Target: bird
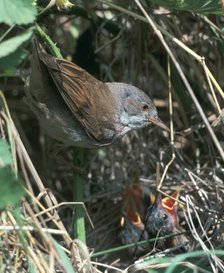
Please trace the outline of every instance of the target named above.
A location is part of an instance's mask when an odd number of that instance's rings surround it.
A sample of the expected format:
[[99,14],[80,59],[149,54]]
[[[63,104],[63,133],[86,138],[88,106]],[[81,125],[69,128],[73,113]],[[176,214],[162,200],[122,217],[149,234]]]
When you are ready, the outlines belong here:
[[156,196],[153,204],[149,206],[146,216],[144,221],[146,230],[149,238],[154,238],[168,235],[177,234],[177,236],[173,236],[169,238],[158,240],[157,244],[157,248],[163,250],[169,248],[177,248],[176,252],[186,252],[188,249],[188,244],[189,240],[187,238],[184,233],[186,233],[183,229],[179,224],[178,209],[178,204],[177,200],[179,195],[179,190],[176,190],[170,197],[166,197],[162,198],[161,194],[159,191]]
[[160,120],[155,106],[151,99],[140,89],[129,84],[116,82],[105,83],[95,78],[82,68],[71,62],[64,59],[60,59],[48,54],[42,44],[36,38],[33,48],[34,48],[31,60],[31,74],[28,86],[25,90],[27,103],[36,115],[42,129],[46,133],[51,137],[69,146],[75,146],[87,148],[97,148],[111,144],[116,140],[121,138],[130,131],[142,128],[150,124],[153,124],[169,132],[169,128]]
[[[140,184],[139,180],[135,180],[137,181],[131,185],[126,187],[123,194],[123,215],[121,218],[120,225],[121,229],[118,235],[121,243],[124,245],[136,243],[127,249],[128,253],[135,257],[139,257],[145,255],[150,252],[155,250],[158,251],[165,250],[169,248],[175,248],[175,253],[186,252],[188,249],[188,239],[184,234],[184,230],[179,224],[178,208],[179,204],[173,199],[178,199],[179,193],[179,189],[174,192],[171,196],[162,198],[161,192],[156,192],[151,188],[146,187]],[[173,236],[165,239],[161,239],[151,242],[150,239],[156,239],[156,237],[160,237],[174,234],[178,234],[178,236]],[[148,243],[141,245],[136,244],[143,240],[148,240]]]
[[131,185],[126,187],[123,194],[123,214],[120,221],[120,231],[118,235],[120,241],[123,245],[134,244],[135,245],[127,249],[128,253],[132,256],[138,257],[145,254],[150,250],[148,244],[138,245],[136,244],[140,241],[146,240],[148,239],[148,235],[145,229],[144,224],[142,220],[144,219],[147,208],[146,203],[149,202],[145,200],[151,197],[144,192],[144,189],[137,178],[136,182]]
[[144,240],[148,240],[148,235],[144,227],[144,225],[140,216],[136,211],[132,211],[134,212],[131,214],[122,216],[120,224],[121,228],[121,229],[119,233],[119,238],[121,242],[124,245],[133,244],[135,244],[127,249],[128,253],[132,256],[137,257],[141,256],[145,254],[149,251],[149,247],[147,243],[146,244],[138,245],[137,243]]

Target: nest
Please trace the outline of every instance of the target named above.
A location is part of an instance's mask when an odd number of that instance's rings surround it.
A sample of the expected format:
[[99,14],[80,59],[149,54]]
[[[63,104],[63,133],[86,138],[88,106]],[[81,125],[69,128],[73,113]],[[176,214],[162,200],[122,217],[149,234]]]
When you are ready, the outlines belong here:
[[[98,78],[104,81],[113,81],[130,83],[140,88],[153,98],[161,119],[167,124],[172,123],[171,135],[157,128],[149,127],[130,133],[111,146],[94,150],[84,150],[84,160],[81,165],[72,163],[72,159],[77,153],[70,148],[63,148],[43,134],[35,118],[22,100],[24,83],[14,81],[12,89],[16,92],[6,96],[8,106],[2,106],[0,116],[0,131],[2,139],[7,139],[12,152],[11,164],[14,170],[19,170],[19,175],[22,179],[26,194],[20,200],[20,205],[5,206],[0,213],[1,240],[0,244],[1,268],[6,272],[28,272],[33,268],[38,272],[70,272],[74,271],[85,272],[97,271],[102,272],[106,270],[118,272],[123,270],[138,271],[144,269],[166,267],[175,264],[184,267],[201,269],[205,264],[207,272],[220,272],[224,270],[222,258],[223,252],[217,250],[223,249],[223,211],[224,207],[223,162],[219,147],[223,148],[223,113],[220,104],[223,97],[217,82],[221,82],[223,55],[216,38],[211,34],[212,22],[198,16],[182,12],[169,13],[166,9],[158,8],[150,15],[157,24],[156,28],[164,34],[164,42],[171,50],[183,73],[189,82],[199,105],[192,103],[192,98],[174,67],[167,57],[167,53],[155,33],[145,23],[112,9],[114,25],[120,26],[118,34],[112,38],[105,30],[103,24],[98,27],[88,24],[85,29],[80,28],[80,37],[76,43],[76,53],[72,56],[77,63]],[[143,259],[133,260],[127,249],[110,252],[105,251],[122,245],[119,239],[120,221],[123,210],[123,193],[126,187],[135,183],[136,178],[154,194],[159,190],[166,196],[181,188],[179,201],[184,206],[179,212],[180,223],[188,236],[190,248],[188,253],[177,255],[171,249],[149,252]],[[74,53],[70,46],[73,40],[67,31],[72,27],[72,23],[60,24],[67,16],[53,18],[48,18],[49,34],[61,47],[65,57]],[[86,245],[74,236],[74,215],[78,207],[83,209],[85,217],[86,237]],[[86,49],[82,45],[83,41],[93,44],[96,52],[92,52],[89,65],[78,63],[77,58],[81,53],[77,50]],[[84,181],[84,202],[73,201],[74,178],[77,174]],[[102,6],[96,6],[94,11],[98,13],[101,7],[104,15],[108,9]],[[201,114],[200,109],[204,112],[209,128]],[[52,19],[59,31],[54,32]],[[223,34],[219,34],[219,40],[223,39]],[[7,89],[7,79],[3,88]],[[176,38],[178,42],[173,42],[172,37]]]

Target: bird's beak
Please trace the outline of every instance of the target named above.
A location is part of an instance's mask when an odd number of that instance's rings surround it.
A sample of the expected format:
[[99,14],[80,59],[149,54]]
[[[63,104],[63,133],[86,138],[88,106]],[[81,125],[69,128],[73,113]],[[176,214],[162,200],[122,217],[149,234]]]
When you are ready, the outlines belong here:
[[169,132],[170,132],[170,129],[158,118],[156,118],[149,116],[147,117],[148,121],[157,126]]

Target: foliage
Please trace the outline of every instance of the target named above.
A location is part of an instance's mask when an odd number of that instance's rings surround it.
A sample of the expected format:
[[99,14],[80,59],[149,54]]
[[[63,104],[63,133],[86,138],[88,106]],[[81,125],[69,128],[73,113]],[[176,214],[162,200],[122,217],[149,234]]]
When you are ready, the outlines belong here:
[[22,187],[21,181],[17,178],[16,178],[15,174],[11,171],[10,167],[7,166],[0,169],[0,185],[1,189],[0,196],[0,209],[2,209],[6,207],[7,205],[12,204],[12,205],[17,204],[20,200],[20,198],[24,195],[24,191]]
[[10,54],[11,53],[15,52],[15,50],[19,47],[25,42],[31,38],[32,32],[33,31],[29,30],[28,31],[23,33],[18,36],[12,38],[5,41],[0,44],[0,58],[2,58]]
[[[36,7],[31,0],[0,0],[0,84],[3,89],[12,116],[19,133],[13,131],[14,125],[4,109],[0,108],[0,225],[6,228],[1,233],[0,252],[2,256],[0,263],[7,264],[16,271],[51,272],[55,269],[64,272],[82,271],[86,266],[86,261],[103,261],[105,267],[114,261],[114,245],[121,262],[114,265],[119,272],[127,265],[122,253],[124,250],[117,239],[118,225],[122,211],[123,188],[138,178],[150,191],[154,189],[159,176],[158,165],[164,173],[168,169],[162,184],[162,189],[168,194],[178,187],[182,187],[181,200],[185,205],[185,209],[179,219],[188,221],[188,231],[196,251],[172,257],[160,258],[152,254],[132,265],[134,271],[138,265],[150,272],[189,272],[193,269],[208,272],[224,269],[223,263],[219,256],[223,256],[223,251],[210,249],[222,249],[224,228],[223,223],[223,161],[212,136],[205,126],[198,109],[202,109],[219,145],[223,146],[223,88],[224,36],[222,28],[223,16],[223,1],[211,0],[188,0],[178,1],[148,0],[140,1],[154,24],[154,29],[135,1],[75,1],[75,5],[71,5],[69,1],[49,1],[36,1]],[[146,128],[125,137],[115,145],[94,151],[86,151],[84,161],[81,167],[78,159],[71,164],[72,153],[70,149],[64,148],[58,152],[54,145],[41,131],[36,120],[23,100],[26,77],[30,75],[31,42],[34,35],[43,41],[54,56],[71,59],[103,81],[117,81],[131,83],[141,88],[154,98],[162,120],[167,124],[172,120],[174,127],[180,134],[174,132],[174,143],[170,144],[170,136],[163,132]],[[93,247],[95,252],[92,256],[74,241],[74,228],[88,246]],[[180,68],[196,97],[199,107],[193,102],[186,86],[176,67]],[[83,200],[94,222],[95,230],[86,220],[86,210],[80,205]],[[173,109],[169,111],[167,104],[168,98],[172,93]],[[16,154],[19,164],[19,179],[14,162]],[[175,58],[175,62],[168,58],[167,46]],[[173,151],[176,159],[170,163]],[[29,195],[25,196],[22,183]],[[215,227],[215,230],[210,237],[211,227]],[[74,217],[74,210],[79,220]],[[39,2],[44,5],[40,9]],[[22,200],[20,207],[16,206]],[[132,257],[127,261],[132,263]]]
[[0,23],[4,23],[10,25],[16,24],[20,25],[27,24],[34,22],[37,12],[36,8],[33,5],[31,0],[1,0],[0,3]]
[[1,166],[10,165],[12,164],[12,158],[9,145],[8,146],[7,142],[2,139],[0,139],[0,152]]
[[218,0],[180,0],[176,1],[170,0],[149,0],[155,4],[163,6],[172,9],[176,9],[176,10],[192,12],[196,13],[207,14],[223,14],[223,10],[222,1]]
[[11,168],[12,162],[12,158],[9,145],[2,139],[0,139],[0,189],[1,187],[0,196],[0,209],[4,208],[10,204],[11,205],[17,204],[20,200],[20,199],[24,194],[24,190],[22,186],[22,181],[16,177],[14,173]]
[[16,76],[15,70],[15,66],[19,65],[28,55],[24,48],[24,44],[31,38],[32,34],[32,29],[28,29],[27,31],[21,32],[21,31],[12,37],[6,40],[2,40],[8,35],[12,32],[13,28],[15,28],[15,24],[19,25],[28,24],[34,22],[37,12],[36,8],[32,5],[32,1],[28,0],[19,0],[21,1],[13,0],[2,0],[0,3],[0,23],[4,23],[12,26],[6,30],[5,33],[1,33],[0,42],[0,69],[1,73],[0,76]]

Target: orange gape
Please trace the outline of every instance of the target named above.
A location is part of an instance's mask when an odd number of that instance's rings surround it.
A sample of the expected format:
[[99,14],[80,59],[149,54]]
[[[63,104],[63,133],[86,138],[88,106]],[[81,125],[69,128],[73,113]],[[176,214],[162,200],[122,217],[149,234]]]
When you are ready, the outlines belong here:
[[[122,230],[120,233],[120,239],[123,244],[136,243],[140,240],[145,240],[168,235],[179,233],[182,231],[179,225],[178,212],[177,214],[178,204],[177,200],[179,195],[179,190],[175,192],[169,197],[162,198],[160,192],[156,196],[149,192],[146,195],[144,188],[138,183],[136,183],[131,186],[129,186],[125,189],[123,199],[123,211],[124,215],[122,218]],[[159,240],[156,246],[159,250],[163,250],[167,248],[174,247],[183,244],[188,240],[182,235],[178,237],[174,237],[164,240]],[[153,248],[147,243],[146,245],[133,247],[128,252],[137,256],[145,254]],[[187,249],[182,248],[181,251],[186,251]]]
[[[143,220],[147,209],[144,200],[144,193],[143,189],[139,183],[136,183],[131,186],[126,187],[123,196],[123,215],[121,219],[121,230],[119,236],[121,243],[125,245],[130,244],[136,243],[141,240],[147,240],[148,238],[147,232],[145,230]],[[143,255],[149,251],[148,245],[143,245],[137,246],[138,245],[128,248],[129,253],[134,256],[139,256]]]
[[125,189],[123,197],[124,207],[123,209],[125,213],[129,218],[130,221],[132,219],[130,218],[134,216],[132,215],[136,215],[136,212],[143,220],[144,215],[146,210],[144,202],[144,193],[140,183],[136,183],[131,186],[129,186]]
[[145,219],[145,228],[150,238],[155,237],[153,238],[175,234],[178,236],[171,237],[163,240],[158,240],[158,244],[156,246],[161,250],[174,247],[179,247],[174,252],[183,252],[187,251],[187,247],[188,241],[187,237],[183,234],[184,230],[182,228],[179,224],[178,209],[178,204],[177,200],[179,196],[179,190],[177,190],[169,197],[162,198],[160,193],[157,194],[155,201],[148,209]]

